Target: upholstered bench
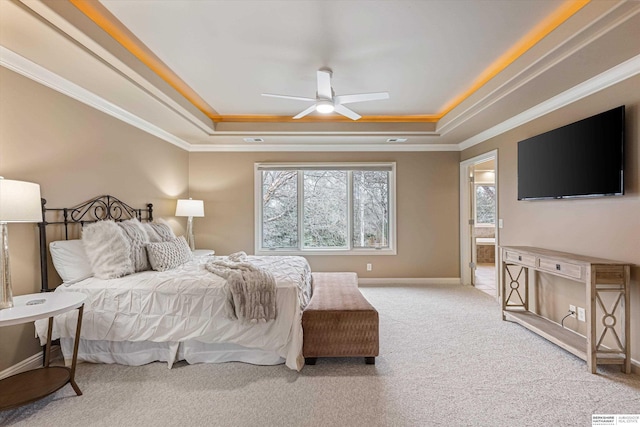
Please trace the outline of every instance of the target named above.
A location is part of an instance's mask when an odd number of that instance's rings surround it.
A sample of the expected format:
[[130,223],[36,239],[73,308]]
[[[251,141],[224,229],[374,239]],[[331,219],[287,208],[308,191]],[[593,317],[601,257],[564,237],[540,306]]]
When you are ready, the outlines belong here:
[[303,354],[308,365],[315,365],[317,357],[365,357],[366,364],[375,364],[375,358],[379,353],[379,320],[378,311],[363,297],[358,288],[358,278],[356,273],[312,273],[313,294],[309,304],[303,312],[302,320],[303,332]]

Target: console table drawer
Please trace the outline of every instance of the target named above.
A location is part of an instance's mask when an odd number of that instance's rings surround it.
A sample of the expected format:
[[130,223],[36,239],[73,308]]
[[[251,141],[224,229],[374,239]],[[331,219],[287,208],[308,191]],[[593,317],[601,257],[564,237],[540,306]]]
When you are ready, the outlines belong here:
[[569,263],[562,261],[555,260],[551,259],[539,258],[539,269],[570,277],[578,279],[583,279],[583,271],[582,266]]
[[527,266],[536,267],[536,257],[532,255],[524,254],[515,251],[505,250],[504,253],[504,259],[506,262],[510,262]]

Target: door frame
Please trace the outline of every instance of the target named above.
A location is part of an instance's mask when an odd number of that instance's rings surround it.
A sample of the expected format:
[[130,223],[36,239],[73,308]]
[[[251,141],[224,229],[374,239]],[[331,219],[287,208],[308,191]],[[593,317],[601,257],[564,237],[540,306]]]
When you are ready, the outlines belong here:
[[[496,149],[488,152],[460,162],[460,210],[459,214],[460,222],[460,278],[463,285],[472,285],[472,273],[469,264],[472,260],[471,247],[471,234],[469,224],[469,216],[472,211],[471,200],[471,187],[469,181],[469,168],[476,164],[481,163],[490,159],[495,159],[495,177],[496,199],[496,216],[495,239],[495,247],[496,271],[499,272],[499,224],[499,210],[498,161],[498,150]],[[499,273],[496,276],[496,289],[499,289]]]

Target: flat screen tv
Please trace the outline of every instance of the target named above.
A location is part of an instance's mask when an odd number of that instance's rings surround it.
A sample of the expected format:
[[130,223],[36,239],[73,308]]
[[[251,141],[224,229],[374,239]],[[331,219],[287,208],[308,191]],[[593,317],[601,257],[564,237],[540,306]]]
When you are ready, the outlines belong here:
[[625,107],[621,106],[616,108],[545,133],[519,142],[518,147],[518,200],[552,199],[624,195],[623,169],[624,161],[624,149]]

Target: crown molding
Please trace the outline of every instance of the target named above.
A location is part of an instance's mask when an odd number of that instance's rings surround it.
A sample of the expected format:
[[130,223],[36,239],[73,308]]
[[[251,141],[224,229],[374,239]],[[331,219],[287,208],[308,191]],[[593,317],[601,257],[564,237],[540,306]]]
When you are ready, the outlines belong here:
[[436,132],[445,135],[524,86],[578,52],[601,37],[640,13],[640,2],[632,3],[622,1],[604,16],[600,16],[586,28],[566,40],[561,44],[557,46],[491,91],[486,94],[465,108],[458,111],[453,110],[442,118],[436,126]]
[[109,115],[185,150],[189,150],[191,144],[116,105],[68,80],[27,59],[5,47],[0,45],[0,65],[24,76],[34,81],[59,92]]
[[396,145],[389,143],[388,145],[374,144],[328,144],[324,145],[316,144],[311,145],[295,144],[216,144],[191,144],[189,152],[426,152],[430,151],[445,152],[456,152],[460,150],[457,144],[401,144]]
[[[0,45],[0,65],[94,108],[189,152],[278,152],[287,151],[310,152],[347,152],[351,151],[372,152],[416,152],[439,151],[461,151],[501,134],[634,76],[640,73],[640,54],[582,83],[507,120],[457,144],[391,144],[387,145],[375,144],[328,144],[324,145],[284,144],[269,144],[265,145],[255,144],[192,144],[170,133],[62,77]],[[398,135],[405,132],[385,132],[378,135]],[[263,132],[249,132],[248,134],[266,134]],[[331,133],[326,136],[339,136],[339,133]],[[237,132],[221,132],[221,134],[234,134]],[[435,134],[426,133],[430,135],[439,136]]]
[[[150,81],[106,48],[95,41],[64,18],[56,8],[60,3],[46,3],[39,1],[30,1],[20,0],[23,4],[52,25],[58,31],[74,40],[88,52],[103,61],[123,76],[133,82],[163,105],[175,112],[207,134],[211,135],[215,130],[214,124],[204,112],[200,111],[198,105],[185,97],[185,101],[189,107],[184,106],[170,96],[172,90],[183,97],[179,90],[181,86],[175,87],[169,85],[163,89]],[[92,5],[86,2],[86,7],[97,7]]]
[[459,143],[458,147],[460,151],[464,150],[515,128],[580,100],[584,98],[634,76],[640,73],[640,54],[600,74],[557,95],[478,134]]

